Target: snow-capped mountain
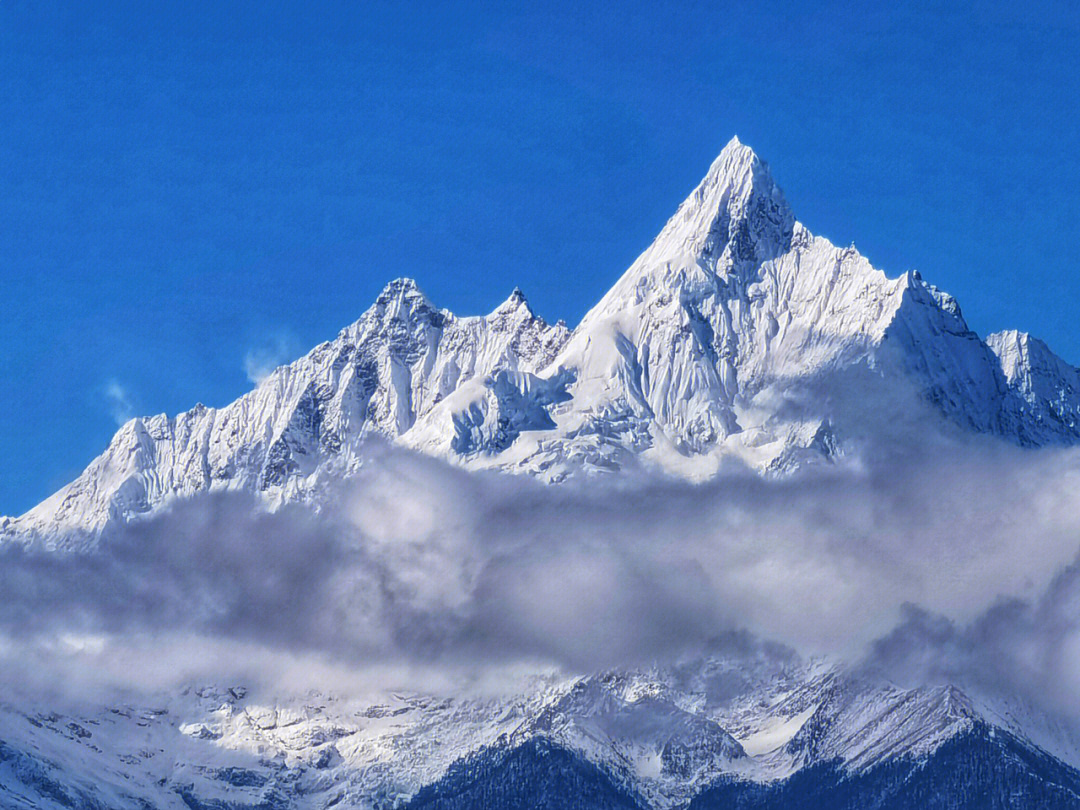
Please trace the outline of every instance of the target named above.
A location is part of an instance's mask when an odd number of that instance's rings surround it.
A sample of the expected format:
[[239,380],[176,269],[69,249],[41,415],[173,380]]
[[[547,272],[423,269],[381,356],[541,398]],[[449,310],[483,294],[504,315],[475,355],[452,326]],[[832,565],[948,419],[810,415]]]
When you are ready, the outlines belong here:
[[[562,323],[550,326],[533,314],[519,290],[487,317],[458,318],[431,305],[412,281],[403,279],[388,284],[372,307],[355,323],[296,362],[277,369],[252,391],[221,410],[200,405],[174,418],[163,415],[129,420],[116,434],[105,453],[95,459],[79,478],[7,527],[52,536],[95,532],[112,520],[126,520],[149,511],[171,497],[221,489],[241,489],[262,492],[273,502],[308,497],[320,480],[356,469],[360,442],[370,434],[396,439],[408,433],[418,418],[472,379],[526,381],[539,369],[547,366],[565,343],[570,332]],[[533,418],[547,417],[542,409]]]
[[[912,273],[891,280],[852,248],[838,248],[798,223],[766,166],[750,149],[733,139],[654,241],[574,330],[538,318],[518,289],[489,316],[461,317],[435,307],[408,278],[391,282],[359,320],[227,406],[130,420],[80,477],[22,517],[0,519],[0,539],[43,539],[46,545],[66,548],[178,499],[226,489],[258,493],[271,508],[294,500],[316,504],[367,460],[365,441],[374,436],[466,467],[524,473],[554,483],[587,474],[639,467],[697,481],[731,463],[772,475],[909,440],[979,436],[1029,447],[1080,443],[1080,373],[1031,336],[1005,331],[982,340],[967,327],[955,300]],[[547,673],[501,694],[417,694],[389,689],[366,696],[262,694],[241,684],[195,687],[136,705],[118,699],[106,707],[77,699],[44,708],[10,698],[0,701],[0,806],[41,808],[467,808],[471,807],[708,808],[985,807],[1007,795],[1026,807],[1080,807],[1080,736],[1031,708],[949,685],[904,689],[882,677],[744,639],[726,653],[685,663],[586,676]]]
[[149,511],[172,497],[221,488],[261,491],[271,503],[317,498],[320,482],[356,470],[362,439],[373,434],[467,466],[529,473],[553,481],[578,473],[641,464],[695,480],[712,474],[731,458],[763,471],[783,471],[853,450],[869,434],[906,429],[918,436],[939,429],[927,415],[940,415],[944,424],[1030,446],[1080,442],[1080,374],[1033,337],[1010,331],[982,340],[969,329],[955,300],[912,272],[890,279],[851,247],[839,249],[798,222],[766,166],[750,148],[733,138],[652,244],[573,331],[535,316],[519,290],[487,317],[459,317],[433,306],[410,279],[392,281],[359,320],[291,365],[281,367],[249,393],[227,406],[130,420],[79,478],[24,515],[0,523],[4,536],[84,534]]
[[[1043,800],[1019,807],[1075,807],[1080,801],[1080,772],[1015,734],[1011,727],[954,686],[908,690],[848,674],[836,666],[758,647],[741,655],[704,659],[672,668],[603,674],[583,678],[537,677],[520,692],[496,696],[444,696],[389,692],[344,698],[315,693],[285,701],[235,686],[197,686],[146,705],[72,706],[43,710],[25,705],[0,705],[0,806],[16,808],[204,808],[623,807],[654,810],[691,807],[866,807],[866,803],[844,803],[854,783],[880,799],[893,791],[910,798],[934,789],[942,771],[964,773],[977,790],[941,789],[941,807],[984,807],[986,776],[948,761],[959,754],[1002,779],[1004,796],[1031,793]],[[718,795],[762,791],[817,792],[819,804],[799,804],[782,794],[776,802],[740,805]],[[924,807],[916,801],[879,807]],[[1076,755],[1060,737],[1060,749]]]

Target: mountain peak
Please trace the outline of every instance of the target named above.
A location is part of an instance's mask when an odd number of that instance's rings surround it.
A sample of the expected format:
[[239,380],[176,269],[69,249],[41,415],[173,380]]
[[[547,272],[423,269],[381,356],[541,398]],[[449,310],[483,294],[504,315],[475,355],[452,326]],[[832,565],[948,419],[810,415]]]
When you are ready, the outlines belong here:
[[414,296],[424,297],[415,280],[407,277],[401,277],[393,280],[386,284],[378,296],[377,301],[386,301],[404,296],[416,297]]
[[726,144],[710,166],[708,172],[696,191],[700,191],[712,188],[728,189],[737,194],[749,192],[755,186],[765,186],[770,193],[775,186],[767,165],[757,155],[751,147],[742,143],[736,135]]
[[735,134],[723,148],[713,163],[712,168],[726,159],[733,158],[737,158],[743,160],[753,160],[760,161],[753,149],[749,146],[745,144]]
[[434,308],[430,301],[420,289],[414,279],[402,277],[389,282],[380,293],[375,302],[377,308],[390,308],[396,311],[402,310],[429,309]]
[[534,314],[523,292],[520,287],[515,286],[509,297],[494,310],[493,314],[503,314],[512,313],[522,308],[531,316]]
[[401,322],[411,324],[426,324],[433,327],[441,327],[447,314],[434,306],[412,278],[401,277],[389,282],[380,293],[373,304],[355,324],[347,329],[355,330],[362,328],[364,324],[373,320],[379,323]]
[[781,254],[790,247],[794,223],[794,216],[782,192],[773,179],[767,164],[735,136],[731,139],[711,165],[704,179],[684,202],[656,241],[665,251],[692,252],[715,268],[750,262],[757,264]]

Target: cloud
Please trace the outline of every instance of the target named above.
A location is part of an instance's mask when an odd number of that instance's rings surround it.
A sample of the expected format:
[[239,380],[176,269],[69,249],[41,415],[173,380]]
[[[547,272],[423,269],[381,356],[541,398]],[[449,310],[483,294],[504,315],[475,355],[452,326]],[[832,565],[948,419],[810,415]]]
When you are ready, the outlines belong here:
[[368,445],[359,475],[322,493],[320,510],[293,504],[271,513],[252,495],[219,492],[177,502],[159,515],[110,532],[94,552],[62,553],[13,544],[0,549],[0,636],[23,662],[64,656],[134,683],[168,677],[215,677],[232,670],[301,673],[379,671],[379,677],[444,677],[534,667],[584,671],[687,657],[740,630],[809,652],[870,659],[919,677],[971,675],[973,681],[1025,688],[1026,673],[1054,659],[1057,673],[1076,663],[1073,610],[1080,531],[1080,455],[1073,451],[1024,451],[987,441],[962,454],[937,452],[880,468],[858,464],[775,481],[736,472],[699,486],[656,478],[602,480],[554,488],[517,476],[469,474],[438,461],[381,445]]
[[111,415],[119,427],[131,419],[135,414],[135,410],[132,397],[129,391],[115,379],[111,379],[106,383],[103,392],[109,407]]
[[252,383],[259,384],[279,366],[294,359],[300,352],[296,338],[289,333],[279,333],[264,340],[249,350],[244,356],[244,366],[245,374]]
[[1056,714],[1080,715],[1080,556],[1054,577],[1046,589],[1032,599],[1001,598],[969,622],[961,622],[910,603],[903,607],[903,619],[895,629],[873,643],[861,666],[867,670],[887,673],[891,679],[908,684],[953,683],[997,699],[1022,700]]

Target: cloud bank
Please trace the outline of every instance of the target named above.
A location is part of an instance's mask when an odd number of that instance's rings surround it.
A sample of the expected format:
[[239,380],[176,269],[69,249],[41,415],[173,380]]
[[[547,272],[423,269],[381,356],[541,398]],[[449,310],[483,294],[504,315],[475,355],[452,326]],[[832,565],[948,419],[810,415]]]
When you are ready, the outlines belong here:
[[746,630],[804,651],[864,659],[913,680],[953,679],[1058,698],[1077,691],[1080,668],[1080,454],[1072,451],[1024,451],[988,442],[965,453],[943,452],[884,466],[851,465],[777,481],[733,473],[699,486],[648,477],[551,488],[520,477],[472,474],[399,450],[372,444],[361,474],[325,493],[320,511],[294,504],[271,514],[250,495],[220,492],[176,503],[158,516],[109,533],[92,553],[60,553],[13,544],[0,549],[0,634],[8,658],[34,663],[23,668],[44,679],[49,657],[68,657],[135,683],[243,670],[291,669],[298,678],[317,669],[437,672],[546,665],[576,671],[673,660],[694,653],[731,630]]

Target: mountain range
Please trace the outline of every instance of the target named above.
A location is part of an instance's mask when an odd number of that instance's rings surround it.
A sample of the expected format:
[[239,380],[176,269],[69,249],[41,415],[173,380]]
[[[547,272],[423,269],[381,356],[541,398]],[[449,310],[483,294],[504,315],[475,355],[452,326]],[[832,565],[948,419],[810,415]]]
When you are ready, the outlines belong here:
[[921,439],[943,425],[1032,447],[1080,443],[1080,373],[1036,338],[1012,330],[981,338],[968,327],[955,300],[913,272],[890,279],[851,247],[839,248],[798,223],[768,168],[751,149],[734,138],[649,247],[573,331],[536,315],[519,289],[489,315],[463,318],[435,307],[409,278],[390,282],[360,319],[300,359],[276,370],[245,396],[220,409],[198,405],[183,414],[131,419],[77,479],[19,518],[0,518],[3,536],[71,537],[152,511],[171,498],[227,488],[262,492],[271,503],[318,498],[321,482],[356,471],[361,442],[373,435],[470,467],[522,472],[549,480],[640,466],[696,481],[716,473],[724,463],[741,463],[763,472],[780,473],[858,450],[862,438],[909,429]]
[[[1034,337],[1010,330],[982,338],[969,328],[955,299],[912,272],[890,279],[851,247],[837,247],[798,223],[767,165],[734,138],[649,247],[574,329],[539,317],[518,289],[488,316],[461,317],[433,305],[411,279],[393,280],[358,320],[225,407],[131,419],[77,479],[22,516],[0,519],[0,539],[57,550],[90,550],[113,527],[152,516],[174,500],[234,489],[258,494],[271,509],[294,501],[318,507],[338,482],[363,468],[365,443],[375,438],[467,468],[528,475],[561,487],[587,476],[643,474],[702,482],[729,468],[770,476],[802,475],[845,458],[895,453],[931,442],[1004,442],[1027,448],[1080,444],[1080,373]],[[153,707],[123,704],[65,713],[0,705],[0,805],[7,807],[163,808],[408,807],[693,808],[1080,808],[1080,741],[1032,709],[948,685],[904,690],[882,678],[745,640],[723,653],[685,664],[573,677],[540,676],[512,696],[499,699],[389,692],[362,701],[319,694],[288,706],[260,699],[241,684],[194,687]]]
[[716,808],[882,810],[1013,808],[1055,810],[1080,807],[1080,742],[1019,705],[981,701],[950,685],[907,690],[818,661],[804,661],[784,648],[745,642],[726,645],[723,654],[667,667],[566,678],[540,676],[508,696],[431,695],[389,690],[344,698],[317,691],[288,702],[250,693],[242,684],[191,687],[146,705],[120,699],[92,708],[0,706],[0,807],[9,808],[232,810],[304,808],[558,808],[659,810]]

